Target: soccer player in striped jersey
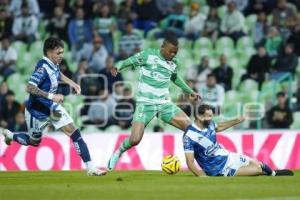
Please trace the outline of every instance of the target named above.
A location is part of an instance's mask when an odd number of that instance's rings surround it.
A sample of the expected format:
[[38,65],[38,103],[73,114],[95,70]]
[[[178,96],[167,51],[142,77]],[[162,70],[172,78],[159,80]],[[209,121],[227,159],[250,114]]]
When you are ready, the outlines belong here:
[[192,101],[195,101],[201,97],[189,87],[178,74],[177,71],[178,66],[176,56],[178,49],[178,41],[176,37],[172,35],[168,35],[164,40],[160,49],[148,49],[140,52],[117,64],[115,68],[112,69],[112,74],[115,75],[119,72],[127,68],[138,69],[140,75],[138,80],[138,84],[136,96],[136,100],[137,104],[133,119],[131,135],[123,141],[118,150],[114,152],[108,163],[108,169],[113,170],[123,152],[140,143],[144,133],[144,129],[148,124],[156,115],[165,122],[174,126],[183,131],[192,123],[188,116],[177,106],[170,101],[169,86],[171,81],[179,87],[185,92],[189,94]]
[[[241,154],[230,152],[219,145],[216,139],[216,132],[225,130],[244,121],[244,116],[231,121],[224,122],[217,124],[212,121],[213,113],[212,109],[209,105],[203,104],[197,107],[195,111],[195,123],[188,127],[183,137],[183,143],[187,165],[190,170],[194,175],[199,176],[207,175],[208,176],[253,176],[258,175],[281,176],[285,175],[288,176],[293,175],[293,172],[289,170],[273,170],[265,164],[247,156]],[[194,162],[195,159],[204,172],[201,172]]]
[[30,95],[26,103],[25,116],[26,122],[28,129],[28,133],[13,133],[7,129],[3,129],[2,134],[4,135],[6,144],[9,145],[14,141],[22,145],[38,146],[42,139],[42,133],[49,123],[53,125],[55,129],[60,130],[72,139],[76,150],[86,165],[87,169],[87,174],[91,176],[98,176],[105,175],[107,171],[103,171],[95,167],[92,163],[88,148],[81,135],[80,131],[74,125],[73,120],[61,104],[64,100],[64,96],[60,94],[56,94],[58,86],[60,80],[68,85],[75,90],[78,95],[82,92],[80,86],[68,78],[62,73],[60,72],[59,65],[63,58],[64,49],[62,41],[56,38],[47,38],[44,44],[43,51],[44,55],[43,59],[39,60],[32,75],[31,76],[27,86],[27,91]]

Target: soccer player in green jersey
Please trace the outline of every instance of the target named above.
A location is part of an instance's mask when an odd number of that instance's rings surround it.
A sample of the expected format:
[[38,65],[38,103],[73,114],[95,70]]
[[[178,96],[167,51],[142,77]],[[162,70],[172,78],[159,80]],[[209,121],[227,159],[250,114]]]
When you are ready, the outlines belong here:
[[194,101],[200,98],[199,94],[193,91],[182,79],[177,72],[177,61],[176,56],[178,49],[178,39],[174,36],[170,35],[164,39],[163,43],[160,49],[148,49],[140,52],[118,63],[111,71],[112,75],[116,76],[118,72],[128,68],[134,69],[139,68],[140,75],[138,81],[138,86],[136,96],[136,100],[137,104],[133,119],[131,135],[123,141],[118,150],[116,150],[110,159],[108,165],[108,170],[114,170],[118,160],[123,153],[140,142],[143,136],[145,127],[156,115],[165,122],[170,124],[183,131],[185,131],[192,122],[188,116],[177,106],[171,102],[168,88],[171,81],[173,82],[185,92],[190,94],[190,99]]

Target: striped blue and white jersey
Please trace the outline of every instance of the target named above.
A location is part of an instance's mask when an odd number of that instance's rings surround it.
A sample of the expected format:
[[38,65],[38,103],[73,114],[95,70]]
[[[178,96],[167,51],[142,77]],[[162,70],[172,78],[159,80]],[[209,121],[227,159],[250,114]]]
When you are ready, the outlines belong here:
[[[29,80],[29,84],[35,85],[36,86],[40,89],[48,93],[53,93],[54,95],[57,91],[60,78],[60,70],[58,65],[56,65],[50,60],[46,57],[43,57],[43,59],[39,60],[36,66],[34,71]],[[30,114],[34,117],[38,119],[45,119],[49,117],[50,113],[51,110],[55,110],[57,108],[58,104],[46,98],[33,95],[30,94],[29,98],[26,103],[26,108]]]
[[186,132],[183,137],[184,150],[186,153],[193,152],[195,159],[199,165],[206,174],[210,176],[215,176],[220,175],[226,163],[228,158],[229,152],[225,149],[217,142],[216,137],[216,123],[212,121],[208,127],[209,128],[201,129],[194,124],[188,128]]

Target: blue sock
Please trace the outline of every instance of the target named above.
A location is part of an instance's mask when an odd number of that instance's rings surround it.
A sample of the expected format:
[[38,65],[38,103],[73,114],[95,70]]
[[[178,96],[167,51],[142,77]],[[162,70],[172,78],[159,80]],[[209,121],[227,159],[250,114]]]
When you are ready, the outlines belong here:
[[264,172],[268,175],[272,175],[273,171],[269,166],[263,163],[261,163],[261,167],[263,171]]
[[16,134],[16,132],[13,136],[13,140],[22,145],[29,146],[27,145],[31,145],[30,144],[29,136],[27,134],[23,133],[20,133]]
[[88,162],[91,161],[91,160],[88,148],[86,144],[81,136],[80,132],[78,129],[70,136],[72,140],[74,143],[75,148],[77,152],[81,157],[84,162]]

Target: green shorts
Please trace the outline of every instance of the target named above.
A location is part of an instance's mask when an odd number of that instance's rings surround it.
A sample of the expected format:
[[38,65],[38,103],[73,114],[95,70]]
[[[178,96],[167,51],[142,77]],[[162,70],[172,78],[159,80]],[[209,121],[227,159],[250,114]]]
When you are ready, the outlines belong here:
[[133,122],[141,122],[145,124],[145,126],[156,116],[162,120],[167,123],[170,123],[172,118],[176,115],[181,112],[183,112],[178,106],[171,102],[169,103],[157,105],[147,105],[139,103],[137,103],[135,113],[134,112]]

